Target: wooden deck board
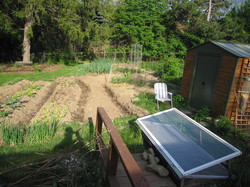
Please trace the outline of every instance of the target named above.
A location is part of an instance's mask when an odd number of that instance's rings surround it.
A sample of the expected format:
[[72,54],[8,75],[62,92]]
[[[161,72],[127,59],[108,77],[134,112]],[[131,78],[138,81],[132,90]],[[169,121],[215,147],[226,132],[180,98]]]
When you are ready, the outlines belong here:
[[[172,181],[170,177],[159,177],[158,175],[151,172],[146,171],[147,162],[143,160],[142,161],[141,154],[133,154],[133,156],[141,169],[151,187],[176,187],[176,184]],[[130,187],[131,185],[129,180],[123,167],[121,161],[120,163],[120,159],[118,163],[117,173],[116,175],[119,183],[121,187]]]

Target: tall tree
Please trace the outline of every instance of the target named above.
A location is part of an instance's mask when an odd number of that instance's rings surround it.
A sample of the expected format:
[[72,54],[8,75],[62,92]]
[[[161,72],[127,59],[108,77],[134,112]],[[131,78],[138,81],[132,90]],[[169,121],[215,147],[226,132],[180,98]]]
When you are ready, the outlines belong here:
[[231,41],[239,42],[244,43],[250,43],[250,28],[249,24],[250,16],[250,0],[245,1],[247,2],[241,4],[241,6],[236,6],[222,19],[220,23],[221,23],[224,33],[225,33],[224,40]]
[[[17,2],[14,0],[7,0],[0,9],[3,10],[7,7],[9,11],[8,16],[9,17],[13,26],[23,29],[23,62],[30,62],[30,55],[32,44],[31,42],[36,43],[37,39],[41,38],[44,40],[55,40],[49,35],[45,35],[51,32],[50,27],[59,35],[61,35],[61,42],[63,43],[67,42],[70,50],[71,48],[73,51],[76,44],[82,43],[84,36],[84,30],[81,25],[79,13],[80,7],[84,5],[82,1],[76,0],[18,0]],[[39,32],[40,29],[46,32]],[[32,38],[35,34],[36,38]],[[49,23],[49,25],[46,24]]]
[[143,45],[143,51],[144,55],[153,56],[164,56],[166,51],[166,41],[164,35],[165,27],[161,24],[164,13],[168,8],[168,0],[126,0],[117,6],[117,10],[114,16],[114,26],[113,41],[112,39],[113,44],[119,47],[127,47],[134,43],[138,43]]

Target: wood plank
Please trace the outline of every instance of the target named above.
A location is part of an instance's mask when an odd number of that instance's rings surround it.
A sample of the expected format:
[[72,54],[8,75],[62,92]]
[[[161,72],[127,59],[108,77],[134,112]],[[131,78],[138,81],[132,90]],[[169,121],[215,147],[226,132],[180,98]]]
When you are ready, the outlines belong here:
[[[143,173],[133,157],[130,152],[117,130],[114,126],[111,120],[105,111],[103,107],[98,107],[97,110],[97,128],[96,126],[97,133],[95,134],[101,134],[101,126],[103,122],[105,125],[110,135],[110,142],[112,145],[112,150],[110,149],[108,160],[107,171],[108,178],[109,176],[113,176],[117,173],[112,171],[112,166],[116,166],[116,159],[119,155],[119,157],[123,165],[127,175],[132,185],[137,187],[142,186],[140,187],[145,187],[149,186]],[[116,167],[115,170],[117,169]]]
[[[146,170],[146,167],[148,163],[141,158],[141,154],[133,154],[133,156],[137,163],[141,169],[147,181],[151,187],[176,187],[176,185],[170,177],[160,177],[156,174],[153,173]],[[120,186],[128,187],[132,186],[131,185],[124,169],[120,160],[119,160],[118,164],[117,173],[117,179]]]

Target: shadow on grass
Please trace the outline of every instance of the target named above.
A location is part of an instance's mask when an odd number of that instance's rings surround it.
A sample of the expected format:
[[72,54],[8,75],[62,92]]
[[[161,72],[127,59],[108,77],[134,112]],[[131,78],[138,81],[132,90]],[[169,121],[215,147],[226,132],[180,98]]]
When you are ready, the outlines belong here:
[[42,143],[27,145],[17,145],[12,148],[16,151],[12,151],[0,152],[0,157],[1,161],[0,168],[0,186],[32,186],[36,185],[45,186],[100,186],[104,180],[104,174],[100,159],[99,152],[95,151],[95,147],[93,129],[93,124],[90,123],[83,126],[71,126],[71,124],[66,125],[62,131],[57,133],[57,135],[49,140]]

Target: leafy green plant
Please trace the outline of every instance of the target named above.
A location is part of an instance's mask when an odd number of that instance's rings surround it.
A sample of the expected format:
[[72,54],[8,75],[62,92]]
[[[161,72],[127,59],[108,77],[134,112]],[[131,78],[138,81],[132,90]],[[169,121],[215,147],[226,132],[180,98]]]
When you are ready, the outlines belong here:
[[18,98],[24,96],[24,93],[20,92],[17,93],[13,95],[12,94],[12,98]]
[[217,128],[221,130],[221,133],[225,133],[226,134],[232,131],[233,129],[233,125],[230,119],[227,118],[223,116],[218,116],[220,117],[216,120],[216,124]]
[[12,113],[12,111],[8,110],[0,110],[0,117],[5,117]]
[[43,87],[40,85],[30,85],[26,87],[23,89],[23,90],[27,96],[32,97],[34,97],[38,90],[39,90]]
[[20,97],[16,97],[18,98],[7,98],[4,102],[5,105],[13,109],[15,109],[21,106],[21,103],[20,102],[22,98]]
[[115,71],[125,73],[132,73],[130,74],[135,73],[140,73],[144,72],[140,69],[130,68],[124,67],[126,68],[116,68]]
[[180,109],[187,109],[188,108],[188,104],[184,97],[178,94],[174,94],[173,97],[173,99],[174,107]]
[[50,103],[49,107],[47,107],[43,108],[43,113],[39,116],[39,120],[35,120],[34,122],[36,123],[40,122],[45,123],[51,123],[53,121],[57,121],[55,122],[61,121],[59,120],[67,114],[67,108],[62,109],[56,108],[54,107],[54,103]]
[[[21,78],[15,78],[11,80],[6,82],[7,85],[12,85],[18,82],[24,80]],[[7,76],[9,75],[4,75]]]
[[41,72],[42,71],[41,67],[37,66],[34,66],[33,69],[34,72]]
[[144,62],[140,64],[141,68],[148,70],[154,71],[156,72],[160,72],[163,68],[164,63],[162,62]]
[[125,73],[124,72],[123,77],[112,77],[112,78],[111,82],[114,83],[132,83],[131,73],[127,72],[129,73]]
[[180,78],[182,75],[182,69],[180,67],[179,63],[175,61],[171,61],[171,62],[164,63],[163,69],[159,72],[158,70],[158,74],[159,73],[161,78],[165,81],[167,82],[178,83]]
[[206,107],[203,107],[199,110],[196,111],[194,118],[195,121],[199,122],[203,121],[206,117],[208,117],[210,113],[210,109],[209,108],[205,106]]

